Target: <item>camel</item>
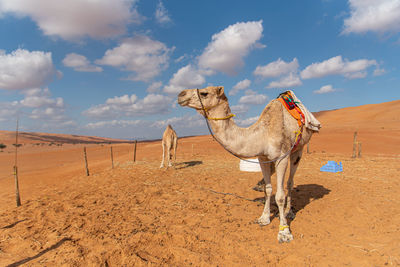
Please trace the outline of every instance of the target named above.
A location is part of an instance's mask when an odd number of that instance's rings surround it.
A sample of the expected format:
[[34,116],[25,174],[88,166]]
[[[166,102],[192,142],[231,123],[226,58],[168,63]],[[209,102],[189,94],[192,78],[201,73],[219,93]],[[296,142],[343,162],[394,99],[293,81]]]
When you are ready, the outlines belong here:
[[163,150],[162,161],[160,167],[161,169],[164,165],[165,153],[166,150],[168,164],[167,162],[167,168],[172,166],[171,161],[173,155],[174,158],[173,163],[175,164],[176,159],[177,139],[178,139],[176,133],[171,126],[172,125],[168,125],[165,130],[163,134],[162,141],[162,146]]
[[[272,194],[271,175],[276,171],[277,186],[275,199],[279,209],[279,214],[280,224],[277,238],[279,242],[289,242],[294,239],[287,222],[287,218],[294,219],[294,214],[291,209],[291,194],[293,186],[293,179],[301,158],[304,145],[308,143],[314,131],[307,128],[303,125],[301,139],[294,149],[290,152],[297,139],[297,134],[299,127],[298,123],[278,100],[272,100],[263,110],[257,122],[246,128],[242,128],[236,125],[233,119],[227,98],[224,93],[224,86],[212,86],[201,89],[187,89],[179,93],[178,98],[178,103],[182,106],[187,106],[195,109],[207,119],[217,141],[227,150],[239,157],[246,158],[257,156],[259,160],[265,184],[264,190],[265,194],[265,204],[262,215],[258,218],[257,222],[262,226],[270,224],[270,199]],[[285,209],[284,177],[290,158],[290,173],[287,182],[287,201]],[[317,129],[319,129],[319,122],[313,117],[314,121],[318,123]]]

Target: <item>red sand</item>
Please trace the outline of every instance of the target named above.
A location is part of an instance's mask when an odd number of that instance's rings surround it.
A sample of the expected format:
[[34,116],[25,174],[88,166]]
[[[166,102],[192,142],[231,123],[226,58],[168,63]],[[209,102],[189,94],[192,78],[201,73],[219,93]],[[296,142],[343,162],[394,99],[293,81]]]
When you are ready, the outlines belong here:
[[[240,173],[237,159],[230,155],[208,136],[181,138],[179,142],[176,168],[158,169],[161,159],[161,142],[137,143],[137,162],[133,163],[133,144],[113,144],[115,169],[111,169],[110,145],[86,144],[91,176],[85,176],[83,157],[83,144],[53,145],[72,136],[62,135],[37,134],[21,138],[18,159],[20,187],[23,206],[16,208],[12,170],[14,162],[13,132],[0,132],[0,142],[8,146],[0,155],[0,266],[26,264],[30,266],[91,265],[102,266],[163,265],[184,266],[191,265],[256,266],[260,265],[277,266],[365,266],[400,265],[400,187],[399,174],[400,120],[395,117],[400,112],[400,101],[357,107],[318,113],[318,119],[324,124],[320,134],[314,135],[310,145],[311,154],[304,155],[295,178],[294,207],[296,218],[290,223],[295,240],[287,244],[278,244],[277,237],[279,218],[273,218],[270,225],[261,227],[253,223],[262,213],[262,193],[250,190],[261,177],[261,173]],[[329,160],[343,161],[343,173],[324,173],[318,169]],[[362,142],[362,158],[351,159],[354,130],[358,132],[358,140]],[[90,137],[73,137],[75,140],[88,141]],[[277,214],[275,203],[271,213]],[[391,113],[384,112],[389,105]]]

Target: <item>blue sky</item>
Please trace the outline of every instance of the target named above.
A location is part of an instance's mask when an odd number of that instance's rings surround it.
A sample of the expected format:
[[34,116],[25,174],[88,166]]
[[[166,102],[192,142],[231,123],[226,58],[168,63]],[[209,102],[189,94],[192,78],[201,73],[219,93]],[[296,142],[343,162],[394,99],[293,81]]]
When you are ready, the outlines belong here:
[[176,102],[176,96],[183,89],[220,85],[224,86],[237,123],[245,128],[255,121],[266,104],[284,90],[291,89],[311,111],[317,111],[390,101],[399,99],[400,25],[400,0],[360,0],[338,1],[329,0],[279,1],[248,1],[204,0],[200,1],[116,0],[72,0],[66,1],[44,0],[0,0],[0,130],[13,130],[18,115],[22,131],[31,131],[91,135],[119,138],[140,139],[160,138],[167,124],[172,124],[179,136],[205,134],[207,130],[203,119],[194,110],[180,107]]

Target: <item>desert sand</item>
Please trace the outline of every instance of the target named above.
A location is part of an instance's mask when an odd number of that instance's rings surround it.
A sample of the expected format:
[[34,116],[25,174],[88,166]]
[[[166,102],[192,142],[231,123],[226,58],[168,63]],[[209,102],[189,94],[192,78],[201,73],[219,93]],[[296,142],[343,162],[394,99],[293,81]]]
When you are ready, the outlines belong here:
[[[293,202],[296,218],[289,223],[295,240],[286,244],[278,244],[277,237],[279,220],[274,200],[271,209],[271,225],[261,227],[253,222],[262,214],[263,193],[251,190],[261,177],[261,173],[240,172],[239,160],[228,153],[210,136],[180,138],[178,142],[177,163],[174,168],[160,169],[162,149],[160,141],[138,142],[136,162],[133,162],[133,144],[124,141],[90,137],[33,133],[21,134],[19,143],[23,144],[18,150],[19,178],[22,206],[16,208],[14,180],[12,170],[15,158],[13,143],[15,137],[13,132],[0,131],[0,142],[8,145],[0,155],[0,266],[158,266],[162,265],[181,266],[367,266],[400,266],[400,118],[400,101],[384,103],[316,113],[323,126],[320,133],[313,136],[310,145],[310,153],[304,153],[295,178]],[[343,163],[343,172],[337,173],[320,172],[320,168],[330,159]],[[362,146],[362,158],[351,158],[353,135],[356,130]],[[87,149],[90,176],[86,175],[83,154],[84,145]],[[113,147],[114,169],[111,164],[110,146]]]

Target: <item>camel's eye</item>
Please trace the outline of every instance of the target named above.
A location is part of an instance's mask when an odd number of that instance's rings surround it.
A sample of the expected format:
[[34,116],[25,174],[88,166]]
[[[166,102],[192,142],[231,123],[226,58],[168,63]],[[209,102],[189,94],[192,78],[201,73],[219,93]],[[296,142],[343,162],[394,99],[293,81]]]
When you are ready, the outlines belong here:
[[204,97],[205,97],[209,94],[206,92],[201,92],[200,95]]

